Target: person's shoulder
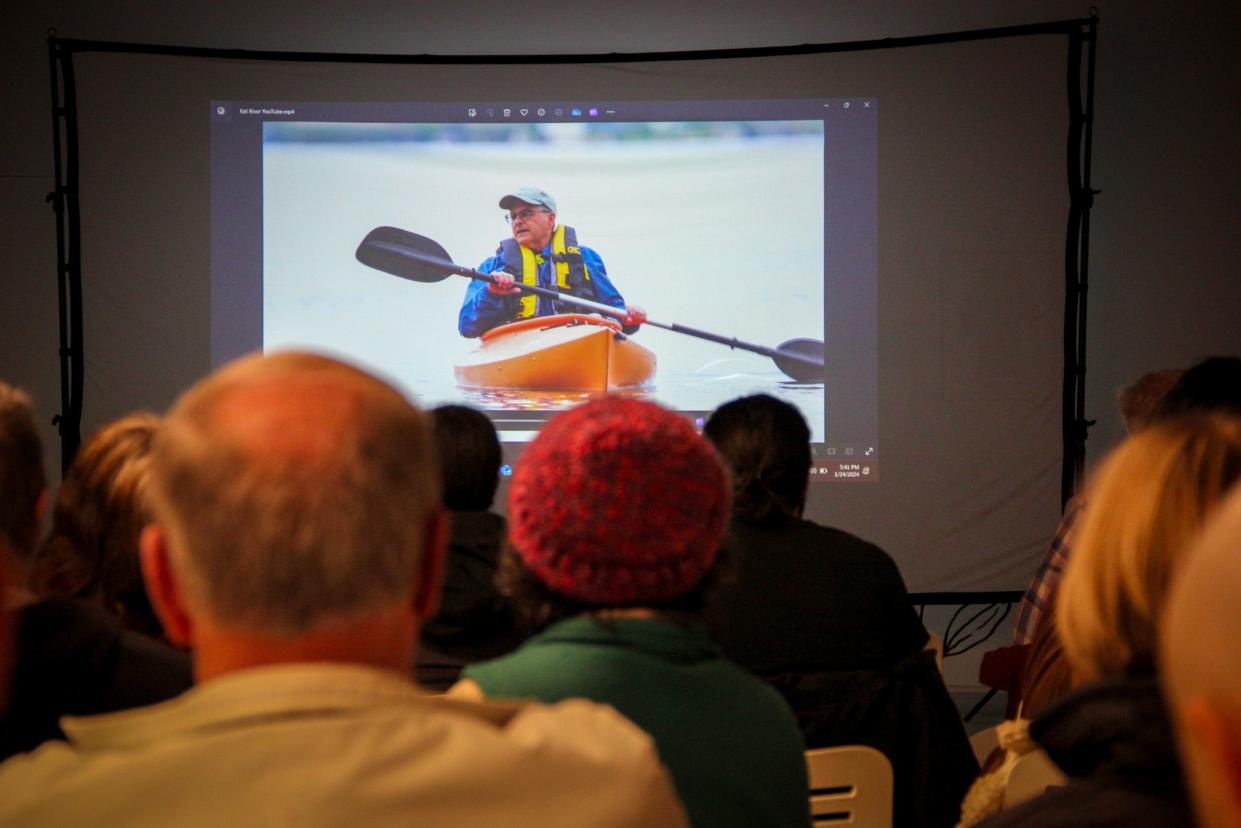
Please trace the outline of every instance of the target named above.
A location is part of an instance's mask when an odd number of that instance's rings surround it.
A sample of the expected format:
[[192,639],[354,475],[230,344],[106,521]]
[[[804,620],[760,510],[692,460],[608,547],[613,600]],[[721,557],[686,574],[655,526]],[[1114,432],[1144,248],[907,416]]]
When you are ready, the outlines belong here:
[[33,751],[16,755],[0,763],[0,826],[30,824],[24,815],[38,811],[41,802],[46,801],[62,787],[70,787],[86,763],[82,754],[64,741],[54,740],[44,743]]
[[727,671],[728,677],[722,684],[727,684],[727,692],[731,700],[740,700],[744,704],[730,706],[747,711],[752,717],[764,719],[771,723],[771,733],[795,734],[795,741],[800,742],[800,733],[795,715],[785,698],[769,683],[758,678],[728,658],[721,656],[722,669]]
[[[639,651],[605,646],[586,638],[578,639],[557,635],[564,622],[529,638],[513,651],[488,660],[473,663],[463,669],[462,676],[475,682],[488,697],[536,698],[549,703],[574,697],[591,698],[598,690],[598,682],[619,664],[618,657],[625,661],[637,655]],[[567,664],[575,665],[573,670],[564,669]]]
[[884,585],[891,590],[903,595],[907,592],[903,577],[895,560],[890,554],[877,544],[839,528],[824,526],[802,520],[802,524],[809,524],[817,533],[816,548],[831,556],[838,566],[848,567],[856,573],[869,573],[869,586],[873,589],[879,589]]
[[178,650],[167,644],[130,630],[122,630],[118,642],[118,657],[111,687],[117,708],[150,704],[171,698],[189,689],[193,684],[193,672],[192,661],[188,653]]
[[[533,659],[537,662],[544,653],[532,653],[529,640],[525,645],[505,654],[468,665],[462,670],[462,677],[471,679],[482,687],[485,692],[493,692],[497,689],[495,685],[497,681],[512,686],[516,679],[528,673],[529,662]],[[532,638],[538,638],[537,634]]]
[[119,637],[122,628],[118,622],[95,607],[79,599],[69,598],[49,598],[34,602],[22,608],[19,613],[19,643],[33,642],[46,650],[55,650],[58,657],[65,648],[83,648],[112,647]]
[[978,824],[978,828],[1073,828],[1080,826],[1118,825],[1181,826],[1194,824],[1189,803],[1179,790],[1167,791],[1168,786],[1161,784],[1146,786],[1121,783],[1116,780],[1085,780],[1073,779],[1066,785],[1049,787],[1045,793],[992,816]]
[[628,751],[637,756],[646,755],[654,746],[648,735],[610,706],[582,699],[571,699],[551,704],[522,701],[488,701],[467,703],[488,706],[500,706],[514,709],[504,725],[505,734],[523,741],[522,735],[537,732],[556,733],[557,740],[574,746],[593,737],[603,735],[615,740],[615,747],[623,752]]
[[818,535],[822,541],[835,547],[862,555],[870,556],[890,561],[891,557],[880,546],[873,542],[840,528],[819,524],[802,518],[798,524],[802,531]]
[[[488,824],[502,812],[518,824],[634,826],[683,826],[684,814],[650,737],[609,708],[580,700],[549,706],[528,702],[463,701],[389,689],[372,703],[304,716],[252,718],[233,727],[202,729],[128,745],[54,745],[0,766],[0,824],[100,824],[99,814],[115,817],[130,808],[131,816],[147,815],[129,796],[138,783],[170,794],[161,807],[161,823],[134,819],[132,824],[209,824],[193,818],[209,800],[217,805],[213,817],[236,817],[259,805],[259,794],[268,808],[287,809],[308,797],[325,796],[323,812],[305,813],[304,825],[335,825],[346,810],[366,822],[366,815],[403,813],[436,824]],[[399,775],[400,786],[340,784],[350,779],[378,778]],[[197,773],[195,786],[179,789],[167,785]],[[264,768],[284,767],[279,776],[264,775]],[[254,748],[242,756],[234,751],[244,743]]]
[[[570,699],[553,704],[501,699],[472,700],[463,698],[441,697],[431,700],[434,709],[470,731],[470,751],[483,759],[492,771],[544,780],[539,783],[548,798],[567,801],[588,790],[594,808],[603,800],[613,801],[605,810],[612,825],[681,825],[684,814],[651,736],[609,706],[581,699]],[[575,791],[573,797],[553,795],[552,788]]]
[[581,243],[581,235],[578,236],[579,241],[578,246],[583,258],[589,259],[592,258],[600,260],[602,257],[596,249],[590,246]]
[[[484,273],[490,273],[502,268],[503,262],[502,248],[498,247],[495,254],[489,258],[485,260],[478,266],[477,270]],[[484,289],[487,283],[479,281],[471,281],[471,285],[481,285]]]
[[551,704],[515,699],[475,699],[458,696],[431,697],[427,701],[429,713],[451,718],[462,725],[523,748],[536,742],[546,747],[559,746],[575,750],[595,740],[608,740],[619,759],[625,756],[639,759],[653,755],[653,743],[647,734],[622,716],[613,707],[581,699],[571,699]]
[[191,657],[169,645],[123,627],[119,622],[96,607],[76,599],[48,599],[26,607],[21,614],[21,642],[17,681],[24,689],[28,682],[54,677],[75,683],[71,694],[64,695],[71,688],[61,688],[62,697],[81,700],[61,713],[97,713],[154,703],[179,694],[192,685]]

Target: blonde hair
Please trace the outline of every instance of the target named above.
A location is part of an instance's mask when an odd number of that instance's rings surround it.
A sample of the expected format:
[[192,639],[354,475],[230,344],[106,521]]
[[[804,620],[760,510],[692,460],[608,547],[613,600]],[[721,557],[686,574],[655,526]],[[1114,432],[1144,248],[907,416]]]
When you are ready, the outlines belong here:
[[1156,629],[1172,579],[1197,532],[1230,485],[1241,476],[1241,421],[1216,414],[1157,423],[1127,440],[1107,458],[1087,492],[1087,507],[1056,601],[1056,624],[1075,680],[1082,682],[1121,677],[1127,673],[1153,670],[1156,662]]
[[190,603],[217,621],[270,634],[296,636],[332,619],[357,618],[409,598],[416,586],[430,515],[440,507],[438,469],[426,417],[392,387],[355,368],[323,356],[289,353],[238,360],[186,392],[171,410],[155,442],[153,457],[153,499],[157,517],[168,533],[170,555]]

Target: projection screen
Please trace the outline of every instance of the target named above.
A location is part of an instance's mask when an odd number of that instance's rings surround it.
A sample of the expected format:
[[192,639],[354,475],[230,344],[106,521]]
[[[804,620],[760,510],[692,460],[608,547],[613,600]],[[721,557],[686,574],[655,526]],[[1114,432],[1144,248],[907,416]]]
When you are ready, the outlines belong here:
[[421,284],[369,268],[353,255],[366,232],[389,225],[436,240],[458,265],[477,269],[511,233],[498,199],[526,185],[544,189],[557,201],[557,218],[598,254],[623,303],[642,305],[651,317],[774,349],[790,339],[822,340],[825,376],[809,383],[790,378],[767,356],[647,325],[628,338],[654,352],[658,368],[642,385],[621,390],[663,403],[699,421],[717,404],[745,393],[770,393],[797,404],[811,425],[816,460],[806,516],[873,539],[895,557],[912,591],[1002,590],[1024,587],[1057,521],[1060,493],[1065,257],[1068,38],[1061,32],[862,50],[635,61],[456,58],[427,63],[232,59],[85,47],[72,56],[81,226],[83,433],[133,408],[165,409],[178,392],[228,358],[261,348],[308,347],[342,356],[386,376],[423,405],[464,401],[489,411],[502,431],[508,464],[547,416],[589,395],[574,391],[524,395],[470,386],[453,373],[480,344],[460,328],[468,278]]

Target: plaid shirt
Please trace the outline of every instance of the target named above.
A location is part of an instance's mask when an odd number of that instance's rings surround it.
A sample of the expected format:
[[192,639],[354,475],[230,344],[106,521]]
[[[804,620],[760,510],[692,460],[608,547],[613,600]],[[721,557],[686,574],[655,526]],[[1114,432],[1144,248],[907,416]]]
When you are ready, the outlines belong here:
[[1036,574],[1019,604],[1014,623],[1016,644],[1026,644],[1031,642],[1044,613],[1049,600],[1056,590],[1071,552],[1071,530],[1083,509],[1085,501],[1076,497],[1068,502],[1054,537]]

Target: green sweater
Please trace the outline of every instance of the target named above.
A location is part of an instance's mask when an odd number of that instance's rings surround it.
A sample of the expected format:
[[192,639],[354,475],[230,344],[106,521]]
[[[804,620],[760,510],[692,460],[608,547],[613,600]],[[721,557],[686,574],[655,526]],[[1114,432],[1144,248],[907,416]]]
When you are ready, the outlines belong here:
[[808,788],[802,739],[794,716],[778,693],[722,657],[703,626],[681,624],[665,620],[579,616],[553,625],[507,656],[468,667],[463,675],[475,681],[488,696],[529,697],[549,703],[577,696],[611,705],[651,735],[696,828],[712,828],[809,825]]

